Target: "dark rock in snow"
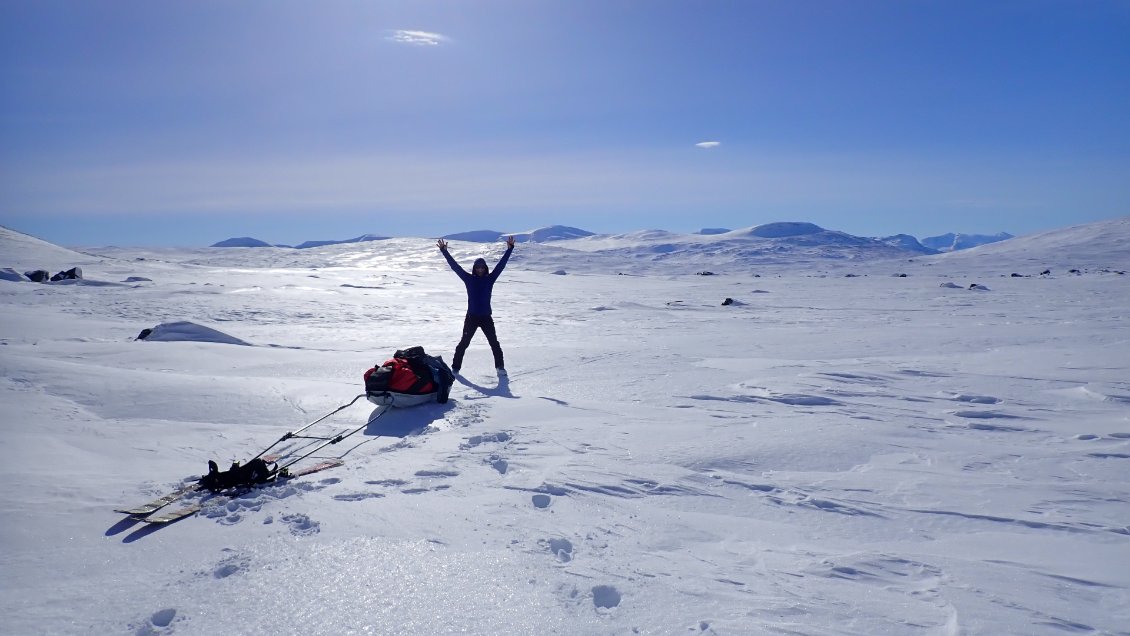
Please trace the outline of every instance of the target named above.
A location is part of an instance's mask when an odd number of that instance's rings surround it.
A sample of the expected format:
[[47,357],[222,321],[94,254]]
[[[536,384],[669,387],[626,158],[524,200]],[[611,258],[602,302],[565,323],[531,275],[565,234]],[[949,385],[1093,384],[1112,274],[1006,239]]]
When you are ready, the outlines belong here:
[[734,301],[731,297],[726,297],[722,303],[722,306],[726,306],[731,305],[735,302]]
[[51,275],[47,270],[34,270],[23,273],[30,281],[42,283],[50,281]]
[[715,273],[711,271],[701,271],[696,273],[698,274],[696,275],[705,276],[711,276],[715,275]]
[[77,267],[74,267],[69,270],[59,272],[50,278],[50,281],[55,282],[65,280],[73,280],[82,279],[83,277],[81,268]]

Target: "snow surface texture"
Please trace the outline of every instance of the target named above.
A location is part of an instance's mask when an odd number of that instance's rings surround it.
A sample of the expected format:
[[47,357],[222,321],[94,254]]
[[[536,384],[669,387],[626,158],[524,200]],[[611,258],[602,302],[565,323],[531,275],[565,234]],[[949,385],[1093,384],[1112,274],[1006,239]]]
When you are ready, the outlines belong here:
[[[3,423],[0,502],[0,634],[132,634],[1127,634],[1130,620],[1130,337],[1129,218],[937,256],[814,261],[814,246],[797,244],[775,261],[733,247],[742,230],[717,236],[716,251],[655,252],[656,237],[566,241],[520,247],[495,289],[495,316],[510,375],[499,379],[482,336],[473,342],[449,402],[391,411],[368,426],[377,409],[361,401],[307,432],[329,435],[363,426],[361,433],[316,455],[345,458],[344,466],[235,497],[204,499],[202,513],[167,527],[148,526],[113,512],[115,507],[142,503],[205,471],[206,460],[247,459],[282,436],[346,403],[361,391],[361,373],[403,346],[419,345],[450,360],[465,305],[463,290],[428,239],[395,239],[308,249],[88,250],[81,254],[0,229],[0,267],[58,269],[81,265],[87,281],[129,284],[64,286],[0,280],[0,419]],[[500,244],[452,243],[457,259],[499,258]],[[172,341],[136,341],[141,329],[177,324]],[[275,449],[294,456],[306,440],[289,440]]]

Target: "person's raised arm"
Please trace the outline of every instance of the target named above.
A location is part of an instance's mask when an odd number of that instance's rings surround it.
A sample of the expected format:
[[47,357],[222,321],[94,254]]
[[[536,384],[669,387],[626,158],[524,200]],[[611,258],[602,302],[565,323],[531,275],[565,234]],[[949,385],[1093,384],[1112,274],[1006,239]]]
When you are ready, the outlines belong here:
[[460,278],[465,280],[470,277],[470,274],[463,269],[454,259],[450,254],[448,250],[448,243],[443,239],[437,240],[437,245],[450,267]]
[[507,249],[503,256],[490,274],[491,279],[497,279],[505,267],[512,253],[515,244],[515,240],[513,236],[509,236],[506,242],[507,246]]

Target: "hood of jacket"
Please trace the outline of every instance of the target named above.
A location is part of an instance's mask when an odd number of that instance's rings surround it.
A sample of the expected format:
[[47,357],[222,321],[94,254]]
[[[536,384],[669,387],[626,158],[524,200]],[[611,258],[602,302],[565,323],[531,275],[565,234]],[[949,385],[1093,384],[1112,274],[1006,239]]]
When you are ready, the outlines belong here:
[[489,275],[490,271],[484,258],[477,258],[473,263],[471,272],[474,276],[476,268],[482,266],[486,270],[486,274]]

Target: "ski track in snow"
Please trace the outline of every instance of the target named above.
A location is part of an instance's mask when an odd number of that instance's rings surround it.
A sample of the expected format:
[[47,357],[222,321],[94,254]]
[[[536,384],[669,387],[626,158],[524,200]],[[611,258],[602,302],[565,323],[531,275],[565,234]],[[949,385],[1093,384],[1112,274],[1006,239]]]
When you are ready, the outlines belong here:
[[[201,513],[166,527],[146,526],[109,513],[114,506],[162,494],[213,460],[243,459],[358,393],[362,371],[414,343],[449,358],[462,308],[461,286],[430,250],[400,242],[289,252],[171,251],[142,262],[114,250],[82,264],[88,278],[131,281],[131,285],[54,287],[1,281],[0,402],[11,440],[0,468],[10,486],[1,500],[17,521],[3,528],[5,584],[0,607],[0,633],[222,633],[237,625],[247,633],[498,633],[500,624],[514,634],[699,633],[907,634],[1070,633],[1125,634],[1130,621],[1130,529],[1126,516],[1130,459],[1130,342],[1119,329],[1130,305],[1125,281],[1102,275],[1039,279],[990,278],[984,263],[969,271],[900,263],[908,278],[894,278],[879,264],[727,276],[618,276],[568,263],[569,276],[554,276],[560,254],[524,245],[496,289],[496,316],[511,375],[497,378],[481,336],[473,343],[448,404],[395,410],[315,458],[343,457],[344,466],[233,496],[191,495]],[[247,347],[210,342],[134,342],[139,329],[185,319],[250,343]],[[364,404],[329,418],[317,431],[329,436],[363,424],[377,412]],[[297,458],[311,442],[292,439],[274,450]],[[845,267],[872,268],[859,277],[844,277]],[[1002,260],[992,270],[1021,269]]]

